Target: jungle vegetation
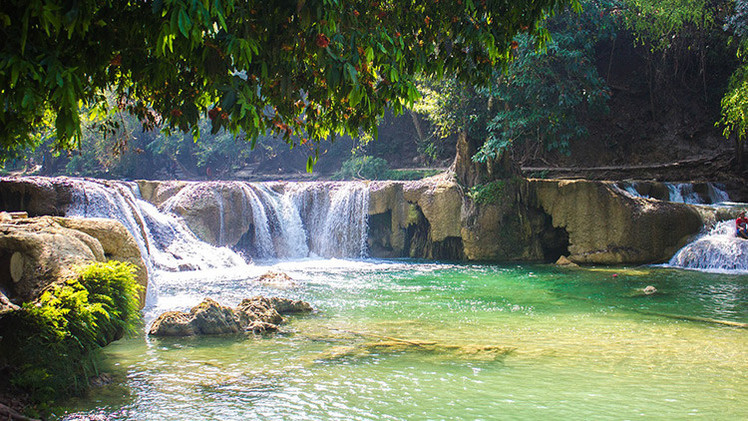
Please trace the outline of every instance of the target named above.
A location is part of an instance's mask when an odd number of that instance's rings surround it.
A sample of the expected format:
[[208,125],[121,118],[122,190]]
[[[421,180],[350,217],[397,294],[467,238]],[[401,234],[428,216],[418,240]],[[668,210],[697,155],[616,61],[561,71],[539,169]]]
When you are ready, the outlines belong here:
[[[27,156],[59,173],[112,178],[210,176],[249,167],[275,171],[312,165],[320,155],[327,155],[329,174],[339,167],[342,178],[381,173],[381,162],[364,157],[396,160],[403,148],[417,149],[423,166],[453,155],[458,134],[471,143],[467,160],[485,166],[506,152],[521,156],[541,148],[569,153],[569,143],[586,137],[590,120],[607,112],[611,93],[609,78],[614,55],[633,44],[644,59],[643,76],[648,87],[653,115],[674,84],[687,84],[705,96],[722,98],[717,124],[742,153],[748,108],[745,56],[747,4],[743,1],[676,0],[583,0],[574,9],[558,2],[513,6],[537,19],[528,24],[524,15],[502,22],[508,33],[498,36],[494,14],[501,12],[493,2],[460,2],[457,9],[442,5],[420,5],[407,15],[399,2],[256,3],[160,1],[131,4],[119,11],[117,2],[105,3],[82,15],[52,2],[24,2],[0,13],[0,25],[7,35],[22,29],[27,15],[31,26],[48,31],[31,31],[30,47],[63,34],[55,54],[92,62],[91,68],[77,69],[68,77],[80,79],[85,72],[98,75],[90,89],[79,91],[62,76],[65,60],[50,68],[40,57],[51,52],[37,46],[34,60],[20,37],[0,58],[0,91],[10,93],[4,111],[3,158],[11,169]],[[393,116],[382,117],[387,110],[412,114],[416,129],[398,139],[389,137],[385,142],[369,141],[379,128],[392,124]],[[107,30],[127,34],[127,40],[106,36],[105,49],[68,51]],[[147,15],[160,34],[147,34],[143,24],[124,30],[113,19],[133,20]],[[729,68],[723,84],[707,83],[706,75],[716,68]],[[65,95],[80,99],[66,111],[57,112]],[[259,16],[287,16],[284,21],[262,20]],[[160,46],[143,57],[133,53]],[[241,33],[241,18],[250,23]],[[42,144],[35,153],[26,147]],[[28,115],[23,104],[36,110]],[[373,166],[370,171],[350,167]],[[23,73],[21,65],[36,71]],[[407,117],[396,124],[410,124]]]

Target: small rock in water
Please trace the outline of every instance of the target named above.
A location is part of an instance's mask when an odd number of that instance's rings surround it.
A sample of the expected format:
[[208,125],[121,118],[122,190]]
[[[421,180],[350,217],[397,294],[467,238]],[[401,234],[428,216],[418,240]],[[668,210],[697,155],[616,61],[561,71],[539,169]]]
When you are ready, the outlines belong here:
[[255,281],[260,283],[264,285],[279,288],[285,288],[294,287],[298,285],[287,273],[270,271],[266,273],[255,279]]
[[102,387],[111,384],[113,380],[111,376],[112,375],[110,375],[106,373],[101,373],[100,375],[92,377],[89,380],[90,385],[93,387]]
[[656,293],[657,291],[656,287],[649,285],[643,289],[644,294],[647,295],[651,295]]
[[555,264],[558,266],[573,267],[578,267],[578,264],[575,263],[570,260],[565,256],[561,255],[558,259]]
[[276,297],[256,297],[245,299],[234,309],[224,306],[209,298],[192,308],[189,313],[173,311],[165,312],[154,321],[149,330],[149,335],[160,336],[181,336],[227,334],[245,332],[259,333],[274,332],[279,330],[279,325],[284,322],[283,314],[307,312],[314,310],[308,302]]

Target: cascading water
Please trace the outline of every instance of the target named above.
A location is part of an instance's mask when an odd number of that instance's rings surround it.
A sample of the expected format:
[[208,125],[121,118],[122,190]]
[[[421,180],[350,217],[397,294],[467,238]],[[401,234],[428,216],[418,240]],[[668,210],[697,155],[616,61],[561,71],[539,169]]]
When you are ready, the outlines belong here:
[[748,240],[741,239],[736,236],[734,219],[720,222],[706,234],[681,249],[669,262],[670,266],[711,271],[725,271],[743,273],[748,271]]
[[654,197],[649,194],[643,194],[641,187],[648,183],[628,182],[620,182],[615,185],[627,194],[633,197],[654,198],[680,203],[693,204],[716,204],[730,201],[729,196],[719,185],[712,183],[705,183],[701,185],[702,189],[702,194],[697,192],[693,183],[661,183],[667,190],[664,195],[660,194],[652,194],[656,197]]
[[73,217],[87,217],[110,218],[120,221],[134,237],[139,247],[149,273],[149,286],[146,299],[146,306],[154,305],[157,298],[159,271],[167,271],[198,270],[245,265],[244,259],[227,248],[218,248],[199,240],[187,227],[182,219],[170,214],[161,213],[155,206],[139,198],[137,184],[124,182],[101,182],[86,180],[76,180],[73,184],[73,201],[64,214]]
[[[141,198],[137,184],[132,182],[87,180],[72,180],[72,201],[66,210],[66,216],[110,218],[120,221],[135,238],[148,269],[150,281],[145,305],[152,306],[156,303],[159,280],[166,284],[173,283],[174,276],[170,272],[199,271],[247,266],[245,260],[238,254],[227,247],[214,246],[199,239],[179,212],[192,212],[196,208],[212,210],[216,223],[212,242],[221,246],[229,245],[255,259],[301,258],[314,257],[332,258],[361,257],[366,256],[366,247],[369,192],[367,184],[354,182],[278,183],[213,182],[209,183],[188,183],[176,194],[158,208]],[[199,221],[209,225],[209,221]]]
[[[303,258],[311,257],[338,258],[366,256],[366,245],[369,191],[367,184],[356,182],[268,183],[224,182],[220,183],[189,183],[175,195],[160,206],[166,212],[200,214],[190,219],[201,226],[212,226],[205,237],[210,242],[212,238],[220,245],[227,245],[246,254],[252,259]],[[202,213],[192,211],[197,208],[204,209]]]

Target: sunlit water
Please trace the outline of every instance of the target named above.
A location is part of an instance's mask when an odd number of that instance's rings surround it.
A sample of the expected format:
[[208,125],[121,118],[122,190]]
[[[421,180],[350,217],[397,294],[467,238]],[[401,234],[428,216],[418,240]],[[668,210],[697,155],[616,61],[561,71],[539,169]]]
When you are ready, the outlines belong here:
[[[187,309],[207,295],[227,305],[236,305],[241,298],[262,294],[309,300],[318,311],[311,315],[290,318],[282,335],[156,339],[141,336],[119,341],[106,348],[106,370],[114,376],[114,384],[93,390],[89,397],[67,403],[71,420],[93,415],[101,419],[161,420],[334,419],[390,420],[405,419],[680,419],[692,416],[702,419],[748,420],[748,330],[717,324],[664,317],[658,314],[681,315],[748,323],[748,275],[711,274],[662,268],[610,269],[563,269],[550,266],[451,265],[405,261],[358,261],[330,260],[289,262],[272,265],[176,274],[160,279],[158,307],[146,313],[146,323],[166,309]],[[288,290],[259,285],[250,279],[270,269],[288,272],[299,284]],[[649,284],[658,288],[658,294],[646,296],[639,291]]]

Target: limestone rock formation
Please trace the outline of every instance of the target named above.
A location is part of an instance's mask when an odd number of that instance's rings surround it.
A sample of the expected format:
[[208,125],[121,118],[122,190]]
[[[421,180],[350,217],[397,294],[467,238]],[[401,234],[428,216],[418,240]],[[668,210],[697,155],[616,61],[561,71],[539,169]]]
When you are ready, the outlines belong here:
[[409,202],[415,203],[419,206],[430,225],[430,237],[433,242],[442,242],[449,237],[461,237],[460,219],[463,193],[457,183],[445,177],[436,177],[431,179],[406,183],[403,187],[404,198]]
[[188,184],[188,182],[182,181],[176,181],[172,180],[168,181],[137,180],[137,184],[142,198],[158,207],[170,198],[177,194],[180,190]]
[[[163,188],[159,187],[152,195],[160,208],[173,212],[181,216],[199,239],[213,245],[220,246],[235,246],[249,229],[252,218],[252,209],[245,198],[242,184],[228,182],[214,183],[186,183],[180,186],[172,183]],[[174,195],[164,200],[167,194]]]
[[460,258],[462,254],[460,218],[463,200],[461,188],[449,177],[442,175],[422,180],[406,182],[374,182],[370,184],[369,211],[369,248],[375,256],[388,257],[402,256],[436,258]]
[[595,263],[608,264],[661,262],[667,260],[695,234],[702,228],[702,219],[698,211],[690,205],[627,196],[619,193],[610,183],[579,180],[531,180],[531,189],[535,203],[552,217],[553,227],[562,228],[568,233],[570,260],[577,263]]
[[72,201],[73,181],[66,177],[49,178],[45,177],[2,177],[0,181],[0,209],[7,211],[26,211],[30,216],[53,215],[64,216],[64,211]]
[[116,256],[135,264],[138,269],[138,281],[145,287],[147,283],[147,274],[145,266],[132,236],[119,222],[99,219],[78,219],[44,216],[34,218],[7,220],[0,225],[0,289],[4,290],[10,300],[16,303],[31,301],[49,284],[73,276],[72,268],[77,264],[99,261],[106,261]]
[[467,199],[461,216],[462,236],[465,257],[470,260],[517,261],[541,261],[555,258],[556,250],[563,241],[549,225],[543,212],[527,205],[524,199],[527,195],[528,185],[523,179],[506,180],[502,185],[500,198],[490,203],[478,203]]
[[313,310],[310,304],[306,302],[275,297],[269,298],[259,296],[243,300],[235,310],[221,305],[209,298],[192,308],[189,313],[170,311],[164,313],[156,319],[149,329],[149,334],[156,336],[182,336],[224,334],[238,333],[246,331],[256,333],[260,333],[277,331],[284,320],[282,314],[309,312]]
[[[64,218],[58,217],[54,220],[64,227],[85,233],[95,238],[100,244],[103,250],[105,260],[116,260],[133,264],[136,268],[136,277],[140,285],[147,286],[148,274],[145,263],[137,243],[134,238],[120,222],[111,219],[97,218]],[[140,301],[144,303],[146,291],[144,287],[141,291]]]

